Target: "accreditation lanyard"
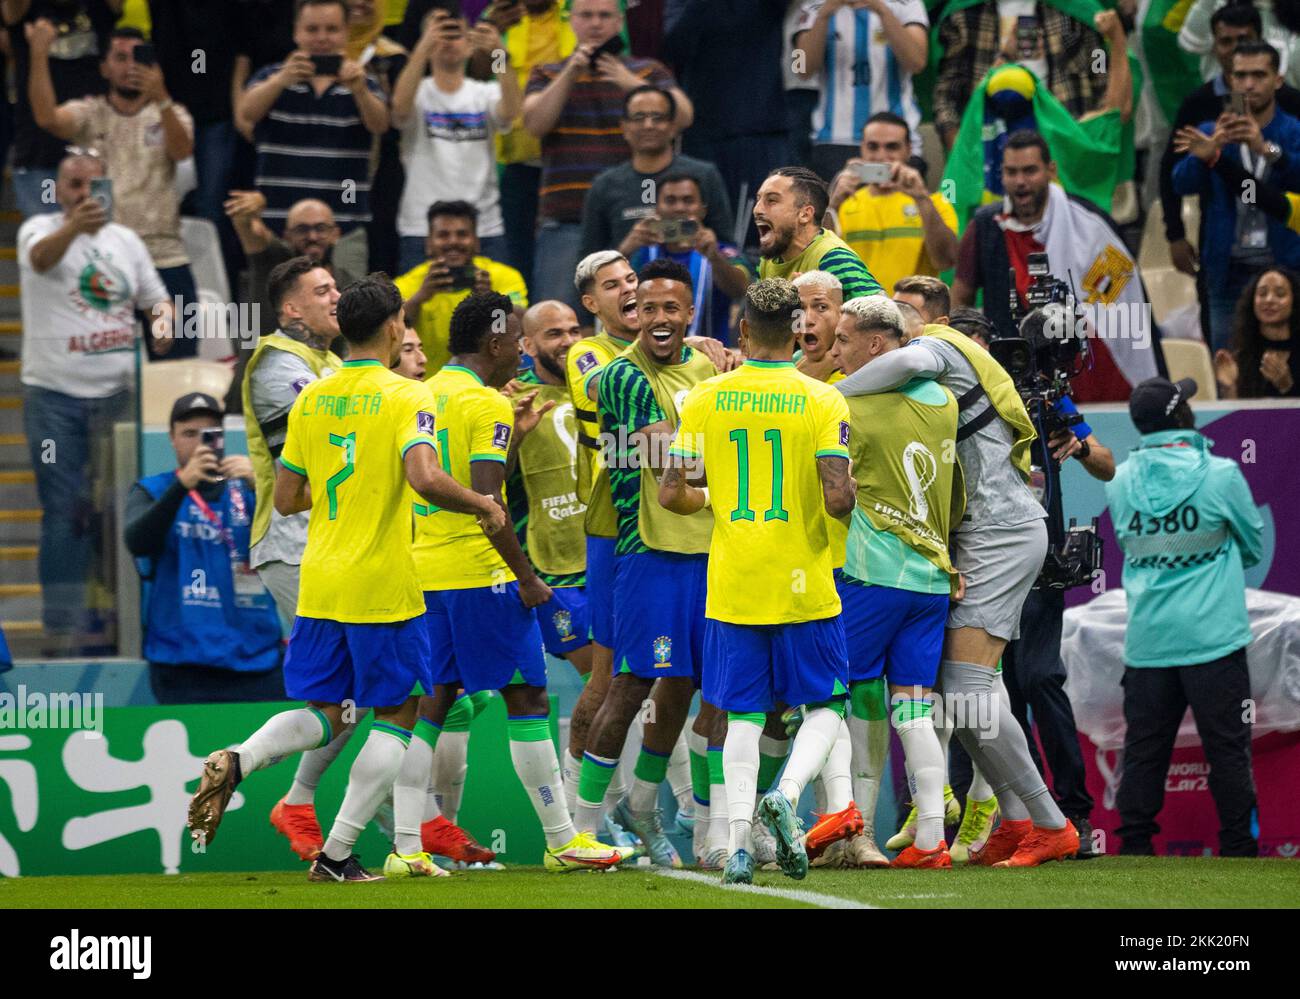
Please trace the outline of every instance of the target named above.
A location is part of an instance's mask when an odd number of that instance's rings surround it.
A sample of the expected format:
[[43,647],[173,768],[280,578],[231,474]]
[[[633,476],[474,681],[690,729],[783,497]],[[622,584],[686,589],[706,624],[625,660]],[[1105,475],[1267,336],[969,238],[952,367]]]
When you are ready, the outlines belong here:
[[196,489],[189,489],[188,496],[199,509],[207,520],[217,529],[226,547],[230,562],[236,598],[259,596],[266,592],[259,575],[251,569],[248,559],[240,556],[234,543],[231,530],[223,525],[222,519],[199,493]]

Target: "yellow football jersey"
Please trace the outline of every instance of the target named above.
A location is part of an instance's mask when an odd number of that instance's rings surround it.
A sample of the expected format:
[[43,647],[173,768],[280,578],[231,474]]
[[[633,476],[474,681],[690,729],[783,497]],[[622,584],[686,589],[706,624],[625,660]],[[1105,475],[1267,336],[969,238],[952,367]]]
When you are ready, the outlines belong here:
[[342,369],[305,387],[291,408],[281,464],[309,480],[312,499],[306,546],[300,570],[298,615],[347,623],[381,623],[407,620],[424,614],[424,605],[410,545],[409,492],[404,465],[405,452],[420,444],[434,445],[435,416],[432,397],[427,385],[400,377],[376,360],[345,361]]
[[737,369],[701,382],[686,396],[672,453],[687,459],[703,459],[715,522],[709,560],[706,614],[710,619],[739,624],[779,624],[818,620],[837,615],[841,609],[833,578],[831,549],[817,458],[824,456],[848,457],[849,409],[840,392],[797,371],[792,363],[750,360]]
[[[588,395],[587,388],[591,380],[612,360],[631,345],[603,332],[579,341],[570,348],[566,361],[566,382],[578,422],[579,459],[577,464],[578,478],[578,498],[587,505],[584,523],[587,534],[613,538],[617,533],[617,521],[609,488],[609,479],[599,447],[600,426],[597,405]],[[596,490],[597,482],[602,488]]]
[[[437,446],[443,469],[464,487],[472,489],[470,467],[474,461],[494,461],[506,464],[513,427],[513,405],[500,391],[486,386],[475,372],[458,365],[447,365],[426,383],[432,391],[437,428]],[[426,591],[474,588],[506,583],[516,578],[481,528],[475,516],[448,511],[416,501],[415,559],[420,586]]]
[[[898,279],[914,274],[937,275],[938,270],[929,258],[925,245],[923,223],[914,198],[897,191],[874,196],[865,186],[842,204],[838,214],[843,239],[860,258],[889,295]],[[954,208],[942,194],[931,195],[932,204],[946,226],[956,233],[957,221]]]

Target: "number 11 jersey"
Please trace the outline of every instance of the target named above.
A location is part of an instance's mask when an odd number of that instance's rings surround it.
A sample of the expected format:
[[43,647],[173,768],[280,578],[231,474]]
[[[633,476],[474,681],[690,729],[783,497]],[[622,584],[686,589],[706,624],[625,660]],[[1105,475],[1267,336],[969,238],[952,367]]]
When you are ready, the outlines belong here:
[[681,421],[671,452],[687,461],[703,459],[715,519],[708,570],[707,618],[736,624],[765,625],[819,620],[839,615],[841,607],[833,581],[833,562],[817,459],[824,456],[848,459],[849,409],[840,391],[798,372],[791,362],[748,361],[737,370],[710,378],[692,389],[681,408]]

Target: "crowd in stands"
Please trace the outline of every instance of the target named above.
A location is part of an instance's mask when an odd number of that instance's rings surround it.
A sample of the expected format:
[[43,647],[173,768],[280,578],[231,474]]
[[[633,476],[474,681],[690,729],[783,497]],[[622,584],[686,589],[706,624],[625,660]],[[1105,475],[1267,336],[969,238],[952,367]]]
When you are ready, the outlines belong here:
[[[923,297],[926,277],[951,285],[953,309],[980,307],[1002,336],[1012,333],[1012,290],[1023,309],[1031,254],[1044,252],[1083,304],[1143,311],[1150,337],[1095,340],[1090,367],[1073,385],[1079,401],[1124,401],[1136,384],[1165,370],[1148,287],[1154,274],[1193,277],[1199,320],[1163,332],[1205,341],[1222,398],[1298,396],[1294,278],[1300,255],[1300,4],[1210,0],[491,0],[2,0],[11,102],[1,130],[19,213],[26,435],[33,449],[65,425],[75,429],[77,463],[34,463],[47,538],[76,537],[42,568],[42,582],[61,579],[60,560],[78,561],[77,487],[131,380],[117,332],[143,311],[150,359],[194,356],[198,342],[171,329],[171,304],[198,296],[181,230],[182,215],[213,223],[236,300],[256,306],[260,334],[283,323],[268,278],[278,263],[306,255],[342,288],[372,270],[394,275],[432,377],[447,360],[451,312],[471,291],[503,292],[520,311],[541,300],[565,301],[590,326],[573,278],[578,260],[595,250],[620,250],[635,268],[662,257],[687,266],[697,295],[693,334],[736,347],[735,309],[755,277],[826,272],[805,292],[846,301],[878,289]],[[84,274],[56,264],[81,233],[114,245],[131,268],[99,267],[101,303],[55,310]],[[223,412],[239,413],[249,351],[234,350],[237,371]],[[808,170],[825,187],[810,218],[790,208],[809,196]],[[807,345],[804,364],[827,364],[828,339]],[[786,198],[765,179],[782,167]],[[1200,208],[1195,232],[1184,219],[1193,198]],[[99,177],[111,181],[111,198],[93,195]]]

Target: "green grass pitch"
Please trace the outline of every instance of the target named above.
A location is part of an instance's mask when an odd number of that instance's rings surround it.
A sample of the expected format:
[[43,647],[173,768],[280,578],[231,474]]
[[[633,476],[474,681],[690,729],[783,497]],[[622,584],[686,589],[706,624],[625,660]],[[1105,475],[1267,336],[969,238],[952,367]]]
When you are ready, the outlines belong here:
[[755,884],[776,893],[721,887],[717,874],[688,871],[676,877],[636,868],[603,874],[586,873],[554,874],[535,868],[466,872],[447,878],[350,885],[308,883],[304,873],[269,873],[36,877],[0,880],[0,908],[488,908],[830,908],[863,906],[887,908],[1123,908],[1300,907],[1300,867],[1290,861],[1195,858],[1105,858],[1086,862],[1058,863],[1027,870],[959,868],[950,871],[814,870],[800,883],[773,872],[758,872]]

